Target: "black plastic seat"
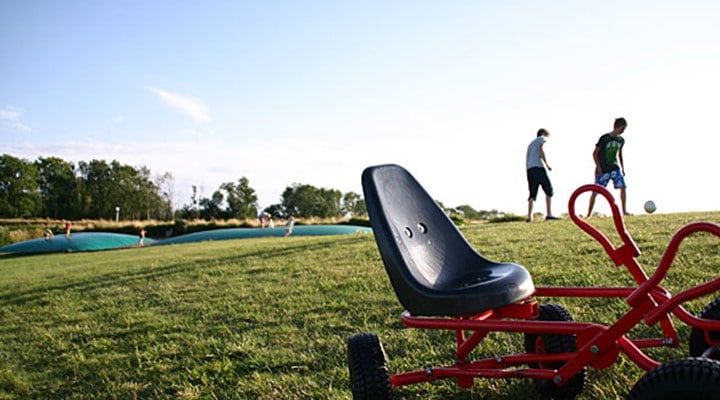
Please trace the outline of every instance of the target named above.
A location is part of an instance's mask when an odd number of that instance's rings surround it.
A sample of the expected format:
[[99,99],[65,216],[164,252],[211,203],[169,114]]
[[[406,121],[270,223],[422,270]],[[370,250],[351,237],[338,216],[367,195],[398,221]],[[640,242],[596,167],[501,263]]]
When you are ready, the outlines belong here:
[[362,173],[362,186],[376,242],[387,272],[400,303],[413,315],[440,316],[471,314],[515,303],[532,295],[535,290],[530,274],[525,268],[517,264],[492,262],[476,252],[445,213],[408,171],[397,165],[370,166]]

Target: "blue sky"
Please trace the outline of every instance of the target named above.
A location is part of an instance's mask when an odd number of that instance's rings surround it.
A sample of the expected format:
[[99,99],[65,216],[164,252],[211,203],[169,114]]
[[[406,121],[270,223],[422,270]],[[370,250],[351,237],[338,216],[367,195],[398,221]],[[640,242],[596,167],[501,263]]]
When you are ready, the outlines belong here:
[[654,199],[660,212],[718,210],[715,182],[719,144],[717,113],[720,89],[720,6],[717,1],[305,1],[240,1],[28,0],[0,2],[0,152],[32,160],[53,155],[75,162],[97,158],[148,167],[155,173],[173,172],[178,206],[188,202],[193,183],[208,197],[221,183],[248,177],[263,207],[280,201],[281,192],[294,182],[361,193],[360,174],[365,166],[390,162],[404,165],[444,204],[525,213],[527,193],[524,162],[526,146],[541,126],[552,133],[546,148],[555,188],[554,213],[565,213],[570,192],[593,179],[592,151],[599,136],[611,130],[615,116],[628,119],[625,153],[629,211],[639,213],[645,200]]

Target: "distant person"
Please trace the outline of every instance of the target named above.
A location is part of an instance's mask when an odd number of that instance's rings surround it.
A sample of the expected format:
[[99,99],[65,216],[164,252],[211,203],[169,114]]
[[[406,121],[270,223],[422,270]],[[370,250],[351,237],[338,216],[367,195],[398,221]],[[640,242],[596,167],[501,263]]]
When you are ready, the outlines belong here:
[[292,234],[294,227],[295,221],[293,217],[294,216],[290,216],[287,222],[285,229],[285,234],[284,236],[286,237]]
[[69,238],[71,237],[71,233],[72,225],[70,221],[66,221],[65,228],[65,234],[67,238]]
[[539,129],[536,137],[528,146],[526,154],[526,161],[528,188],[529,189],[527,222],[533,222],[533,209],[539,189],[541,186],[546,196],[546,220],[554,220],[559,219],[553,215],[551,209],[551,200],[554,193],[552,185],[547,173],[552,170],[547,161],[544,150],[544,145],[550,134],[544,129]]
[[[626,203],[626,184],[624,178],[625,174],[623,156],[623,149],[625,142],[622,136],[628,124],[624,118],[617,118],[614,122],[612,131],[601,136],[596,145],[593,153],[593,157],[595,164],[595,184],[606,187],[611,179],[615,189],[619,189],[623,215],[631,215],[627,212]],[[591,218],[597,193],[591,193],[587,218]]]
[[146,235],[146,230],[143,226],[140,231],[140,238],[138,244],[138,246],[142,247],[144,246],[144,242]]
[[269,228],[273,228],[275,227],[273,219],[271,214],[268,214],[268,226]]
[[260,223],[260,227],[263,228],[264,228],[269,214],[267,212],[263,211],[261,211],[258,215],[258,219]]
[[54,236],[54,235],[51,228],[47,225],[46,224],[44,232],[44,236],[45,240],[49,240],[53,238]]

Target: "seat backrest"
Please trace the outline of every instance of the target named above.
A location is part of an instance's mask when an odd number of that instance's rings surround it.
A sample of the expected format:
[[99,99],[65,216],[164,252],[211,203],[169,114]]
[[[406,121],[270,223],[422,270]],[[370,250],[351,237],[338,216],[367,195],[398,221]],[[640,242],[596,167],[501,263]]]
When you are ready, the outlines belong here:
[[423,292],[441,291],[453,288],[468,272],[466,268],[471,261],[477,266],[478,260],[490,263],[477,253],[446,214],[409,172],[397,165],[390,164],[369,167],[363,172],[362,179],[363,190],[371,223],[379,250],[392,284],[400,301],[407,307],[405,299],[417,298],[416,293]]

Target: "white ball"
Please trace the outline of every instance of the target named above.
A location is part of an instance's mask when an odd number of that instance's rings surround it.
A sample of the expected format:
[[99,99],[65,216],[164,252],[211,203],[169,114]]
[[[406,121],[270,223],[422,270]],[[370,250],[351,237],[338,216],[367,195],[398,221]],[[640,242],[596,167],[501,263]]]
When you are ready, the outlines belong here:
[[649,200],[645,202],[644,207],[645,211],[648,213],[652,213],[656,211],[656,206],[654,202],[655,201]]

